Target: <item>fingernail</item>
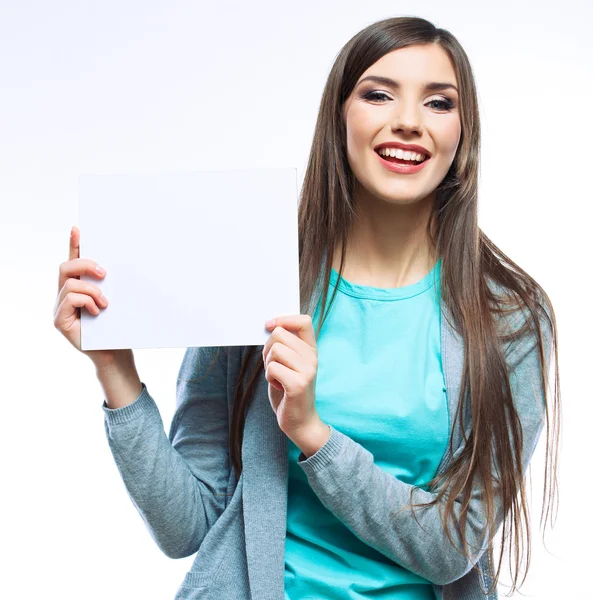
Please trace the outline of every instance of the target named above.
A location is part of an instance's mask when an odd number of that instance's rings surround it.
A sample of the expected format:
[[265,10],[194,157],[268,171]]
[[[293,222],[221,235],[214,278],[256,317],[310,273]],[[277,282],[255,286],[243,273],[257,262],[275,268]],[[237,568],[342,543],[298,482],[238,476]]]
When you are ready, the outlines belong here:
[[266,328],[271,329],[269,328],[273,328],[275,325],[275,320],[273,319],[266,321]]
[[96,267],[96,271],[99,275],[103,275],[107,272],[101,266],[97,265]]

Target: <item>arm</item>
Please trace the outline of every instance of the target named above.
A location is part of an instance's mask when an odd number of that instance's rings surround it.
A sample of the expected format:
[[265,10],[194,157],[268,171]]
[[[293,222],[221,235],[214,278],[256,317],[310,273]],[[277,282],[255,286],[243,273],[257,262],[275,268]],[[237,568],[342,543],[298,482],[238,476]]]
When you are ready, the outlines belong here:
[[[438,585],[446,585],[460,578],[468,572],[486,549],[486,515],[478,487],[473,491],[469,508],[466,536],[469,549],[479,548],[470,562],[450,544],[445,532],[438,505],[416,509],[413,516],[409,507],[411,486],[390,475],[374,464],[373,455],[349,437],[332,428],[329,440],[314,454],[308,458],[301,454],[298,463],[306,473],[309,483],[324,505],[358,537],[370,546],[407,569]],[[515,343],[507,358],[510,369],[510,384],[523,429],[523,473],[527,468],[543,427],[543,392],[536,334],[531,333]],[[551,350],[551,333],[547,322],[541,322],[547,366]],[[414,502],[428,502],[436,499],[436,494],[416,488],[413,498]],[[497,530],[503,520],[498,497],[495,504],[495,524]],[[450,527],[450,533],[457,547],[461,547],[461,539],[455,527]],[[460,517],[460,497],[456,504],[455,517]]]
[[170,558],[181,558],[196,553],[206,535],[226,506],[226,489],[229,473],[228,444],[228,421],[226,369],[227,352],[225,348],[206,348],[187,348],[177,380],[177,406],[167,438],[158,408],[143,382],[141,393],[132,404],[112,410],[103,402],[104,422],[109,445],[129,496],[159,548]]

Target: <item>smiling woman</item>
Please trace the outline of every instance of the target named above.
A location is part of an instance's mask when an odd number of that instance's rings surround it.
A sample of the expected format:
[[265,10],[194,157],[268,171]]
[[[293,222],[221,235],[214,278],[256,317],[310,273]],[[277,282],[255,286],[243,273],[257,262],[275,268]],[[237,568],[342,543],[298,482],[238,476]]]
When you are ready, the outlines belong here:
[[[504,552],[515,551],[512,593],[517,584],[524,530],[530,520],[524,497],[524,475],[546,420],[546,481],[551,468],[552,483],[544,500],[554,505],[560,413],[556,321],[550,299],[540,285],[487,237],[478,224],[478,187],[480,124],[476,88],[469,59],[454,35],[421,18],[401,17],[376,22],[356,34],[338,54],[325,85],[299,205],[300,268],[302,311],[312,315],[316,333],[316,418],[311,417],[311,435],[290,439],[285,581],[287,599],[317,594],[339,597],[341,586],[365,573],[364,584],[344,592],[344,598],[363,597],[365,592],[377,594],[387,580],[384,597],[395,597],[406,588],[409,598],[495,598]],[[297,344],[284,334],[285,343],[275,342],[277,359],[266,356],[252,364],[253,350],[246,347],[235,390],[231,428],[231,458],[238,477],[242,471],[243,430],[261,372],[278,373],[274,365],[296,365]],[[502,553],[495,565],[492,540],[502,527]],[[371,452],[375,462],[368,472],[353,456],[370,458],[360,448]],[[554,396],[549,399],[548,374],[553,357],[555,366]],[[340,472],[349,481],[340,494],[333,492]],[[396,414],[406,414],[405,429],[399,435]],[[386,571],[377,570],[386,556],[394,561]],[[329,440],[318,422],[331,424]],[[346,473],[363,473],[360,485]],[[349,573],[339,573],[344,560],[350,565]],[[409,439],[404,431],[424,432]],[[445,390],[446,398],[434,403]]]
[[[468,57],[454,35],[422,18],[402,17],[372,23],[348,41],[335,60],[324,89],[298,208],[301,315],[275,315],[265,347],[187,348],[177,381],[178,404],[167,440],[156,404],[144,384],[136,400],[118,408],[103,407],[109,444],[132,499],[162,551],[176,559],[198,553],[176,599],[299,598],[444,600],[494,599],[504,551],[515,550],[514,591],[523,548],[522,527],[529,524],[524,485],[526,470],[546,424],[546,488],[552,505],[556,491],[557,438],[560,428],[556,321],[550,299],[539,284],[497,247],[478,226],[478,188],[480,125],[475,84]],[[502,528],[502,552],[496,570],[493,556],[494,538]],[[553,357],[556,366],[554,396],[548,394],[548,371]],[[549,463],[552,469],[551,486],[547,488]]]

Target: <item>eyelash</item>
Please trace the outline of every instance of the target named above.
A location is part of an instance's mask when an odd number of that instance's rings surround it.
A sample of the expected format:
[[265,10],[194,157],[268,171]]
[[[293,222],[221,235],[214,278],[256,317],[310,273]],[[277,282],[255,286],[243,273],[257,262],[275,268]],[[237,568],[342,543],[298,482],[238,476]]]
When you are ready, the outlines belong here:
[[[455,103],[448,98],[442,99],[437,99],[430,101],[429,105],[434,102],[440,102],[445,106],[439,110],[444,110],[448,111],[455,107]],[[362,95],[363,99],[371,100],[375,99],[376,100],[378,96],[382,96],[386,98],[390,98],[385,93],[377,91],[372,91]]]

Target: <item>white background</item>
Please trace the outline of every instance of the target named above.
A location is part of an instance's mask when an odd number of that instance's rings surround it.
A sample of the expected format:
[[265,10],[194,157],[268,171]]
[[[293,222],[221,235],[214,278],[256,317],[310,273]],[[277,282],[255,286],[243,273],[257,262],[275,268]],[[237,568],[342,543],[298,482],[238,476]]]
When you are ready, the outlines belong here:
[[[480,225],[498,246],[542,284],[554,303],[560,331],[560,360],[564,424],[560,457],[560,507],[554,528],[547,530],[544,547],[539,521],[543,483],[544,442],[539,445],[532,463],[532,562],[523,595],[540,600],[587,595],[592,524],[589,497],[591,400],[590,373],[590,205],[592,76],[590,30],[593,9],[589,1],[539,2],[369,2],[354,1],[238,2],[29,1],[0,2],[0,157],[1,377],[2,425],[1,598],[171,599],[194,558],[168,560],[155,545],[127,495],[107,445],[101,406],[103,396],[91,362],[73,349],[52,325],[59,264],[67,259],[70,226],[77,224],[77,182],[79,173],[161,172],[200,169],[297,166],[301,185],[323,86],[335,56],[351,36],[373,21],[392,16],[419,15],[454,33],[469,54],[477,80],[484,136],[480,184]],[[159,406],[167,431],[174,408],[176,379],[184,349],[137,350],[138,371]]]

